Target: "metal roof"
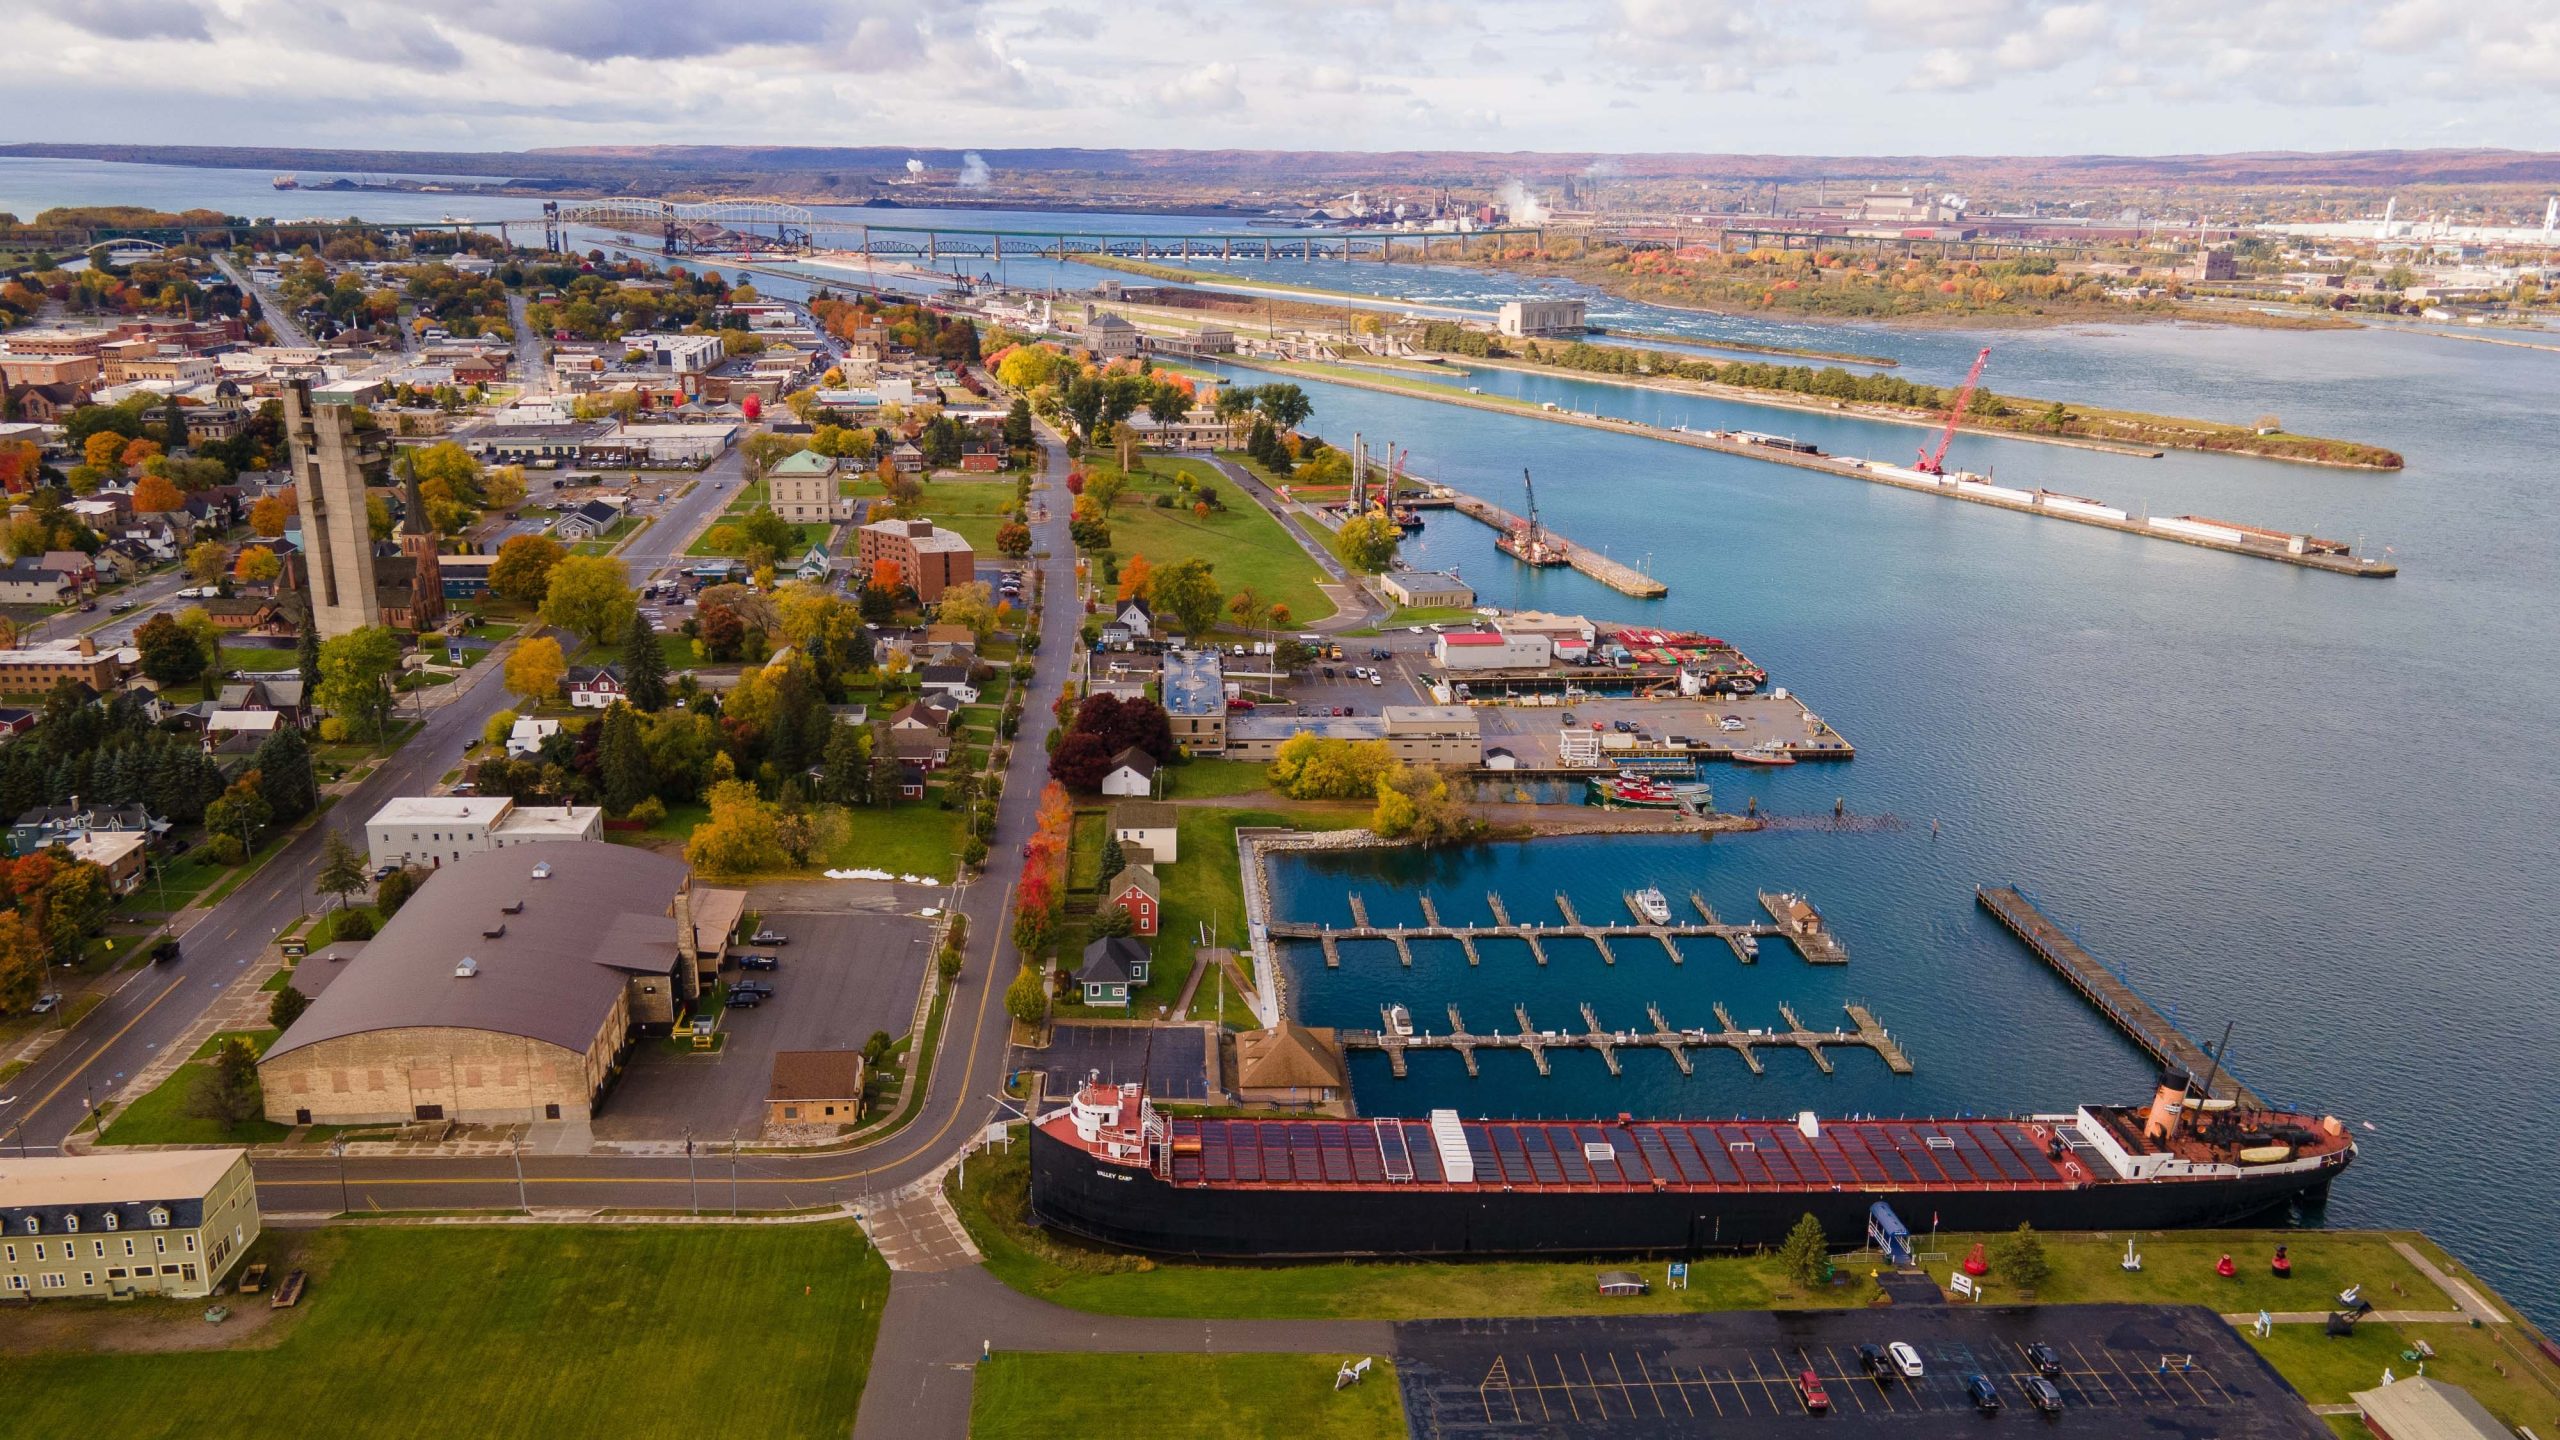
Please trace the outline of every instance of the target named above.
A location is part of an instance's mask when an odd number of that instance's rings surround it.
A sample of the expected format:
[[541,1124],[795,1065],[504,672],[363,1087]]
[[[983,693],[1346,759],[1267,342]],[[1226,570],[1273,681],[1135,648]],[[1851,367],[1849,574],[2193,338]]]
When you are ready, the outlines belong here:
[[[268,1059],[329,1040],[367,1032],[422,1027],[482,1030],[516,1035],[584,1053],[634,975],[670,973],[680,952],[671,903],[690,878],[683,862],[648,851],[595,840],[528,844],[464,856],[443,865],[266,1053]],[[476,973],[464,978],[455,972],[465,958],[476,962]]]

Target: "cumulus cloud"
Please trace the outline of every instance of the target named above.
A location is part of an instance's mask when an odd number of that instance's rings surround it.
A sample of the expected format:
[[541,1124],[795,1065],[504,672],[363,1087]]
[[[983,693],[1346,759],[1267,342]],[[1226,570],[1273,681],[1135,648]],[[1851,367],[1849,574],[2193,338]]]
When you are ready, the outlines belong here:
[[102,37],[125,40],[160,39],[206,41],[212,38],[204,10],[193,0],[69,0],[55,8],[57,17],[80,29]]
[[1091,40],[1100,34],[1101,23],[1098,16],[1061,7],[1053,6],[1042,10],[1034,16],[1034,33],[1047,37],[1074,40]]
[[1153,96],[1157,109],[1168,114],[1208,114],[1240,109],[1244,103],[1238,68],[1230,62],[1214,61],[1196,67],[1156,87]]

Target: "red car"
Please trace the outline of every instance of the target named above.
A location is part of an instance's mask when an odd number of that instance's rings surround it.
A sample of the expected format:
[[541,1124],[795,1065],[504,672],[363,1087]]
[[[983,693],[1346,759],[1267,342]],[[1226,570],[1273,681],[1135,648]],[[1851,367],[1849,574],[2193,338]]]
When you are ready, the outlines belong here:
[[1801,1403],[1806,1411],[1817,1413],[1827,1412],[1831,1406],[1828,1396],[1819,1376],[1809,1367],[1800,1372],[1795,1382]]

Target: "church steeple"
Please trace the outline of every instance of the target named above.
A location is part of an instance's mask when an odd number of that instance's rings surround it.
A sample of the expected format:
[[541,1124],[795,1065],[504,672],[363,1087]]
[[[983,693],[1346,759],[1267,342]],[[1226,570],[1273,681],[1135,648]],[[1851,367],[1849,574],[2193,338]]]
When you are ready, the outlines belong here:
[[405,536],[431,537],[434,533],[429,523],[413,456],[404,453],[401,458],[404,480],[404,500],[405,512],[399,532]]

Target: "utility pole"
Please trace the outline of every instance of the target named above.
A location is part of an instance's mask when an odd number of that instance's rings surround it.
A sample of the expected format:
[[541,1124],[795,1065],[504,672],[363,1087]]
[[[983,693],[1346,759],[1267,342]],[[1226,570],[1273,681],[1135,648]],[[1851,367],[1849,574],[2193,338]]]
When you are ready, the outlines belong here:
[[[345,1163],[346,1143],[342,1138],[331,1142],[330,1150],[337,1162],[338,1177],[341,1190],[341,1214],[351,1213],[351,1207]],[[23,1159],[23,1143],[21,1144],[21,1154]]]
[[738,1172],[738,1141],[733,1139],[730,1155],[731,1163],[730,1167],[732,1184],[732,1219],[739,1215]]
[[511,1157],[513,1161],[519,1192],[519,1208],[529,1213],[530,1209],[525,1178],[521,1163],[521,1137],[511,1141]]
[[685,1132],[685,1151],[688,1164],[689,1196],[692,1213],[699,1216],[698,1175],[696,1171],[694,1142],[689,1127]]

